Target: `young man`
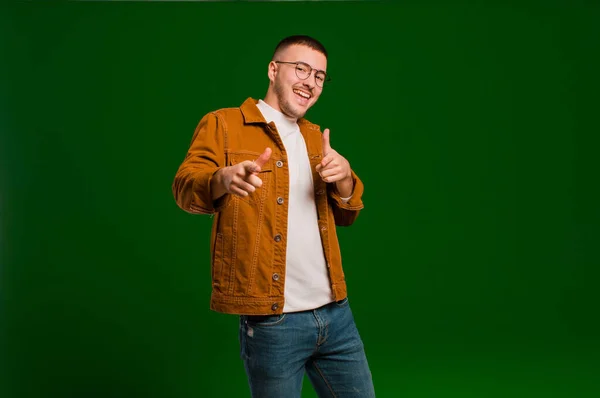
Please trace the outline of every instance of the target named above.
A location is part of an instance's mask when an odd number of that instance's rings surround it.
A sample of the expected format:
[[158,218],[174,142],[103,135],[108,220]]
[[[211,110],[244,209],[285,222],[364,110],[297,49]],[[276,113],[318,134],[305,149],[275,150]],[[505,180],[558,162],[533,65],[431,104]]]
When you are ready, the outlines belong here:
[[211,310],[240,315],[240,336],[241,352],[253,397],[299,397],[305,370],[320,397],[374,397],[374,388],[365,352],[350,309],[335,226],[350,226],[362,208],[363,185],[345,158],[331,147],[328,128],[321,133],[320,128],[304,119],[305,112],[318,100],[327,79],[327,52],[321,43],[309,36],[292,36],[282,40],[277,46],[268,67],[269,86],[264,100],[247,99],[239,108],[220,109],[204,116],[196,128],[189,151],[176,174],[172,188],[178,206],[190,213],[215,215],[211,237],[212,273]]

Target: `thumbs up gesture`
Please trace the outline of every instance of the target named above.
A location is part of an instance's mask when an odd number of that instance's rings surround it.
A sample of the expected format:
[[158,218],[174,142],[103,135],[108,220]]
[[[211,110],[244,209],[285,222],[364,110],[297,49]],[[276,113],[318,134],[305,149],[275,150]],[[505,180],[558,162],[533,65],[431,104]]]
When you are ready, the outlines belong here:
[[322,136],[323,154],[323,160],[316,166],[316,170],[324,181],[328,183],[336,183],[336,186],[341,196],[350,196],[352,192],[353,187],[351,169],[348,161],[330,146],[330,133],[329,129],[325,129]]
[[270,157],[272,152],[271,148],[266,148],[264,152],[259,156],[257,160],[253,161],[248,160],[232,166],[222,168],[216,173],[211,184],[212,198],[214,200],[222,196],[226,193],[234,194],[244,198],[257,189],[262,186],[262,181],[258,176],[262,167],[266,164]]

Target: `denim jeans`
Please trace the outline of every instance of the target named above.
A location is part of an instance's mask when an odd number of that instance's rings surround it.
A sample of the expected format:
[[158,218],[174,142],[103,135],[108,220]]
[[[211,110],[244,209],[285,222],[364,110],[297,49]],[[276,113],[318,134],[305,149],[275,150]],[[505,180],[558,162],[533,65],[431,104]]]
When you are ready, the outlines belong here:
[[375,397],[371,374],[366,357],[363,344],[356,327],[349,303],[347,298],[339,302],[334,302],[314,310],[277,315],[255,316],[240,316],[240,331],[239,335],[242,357],[253,398],[293,398],[300,397],[304,374],[306,372],[319,397],[354,397],[358,398]]

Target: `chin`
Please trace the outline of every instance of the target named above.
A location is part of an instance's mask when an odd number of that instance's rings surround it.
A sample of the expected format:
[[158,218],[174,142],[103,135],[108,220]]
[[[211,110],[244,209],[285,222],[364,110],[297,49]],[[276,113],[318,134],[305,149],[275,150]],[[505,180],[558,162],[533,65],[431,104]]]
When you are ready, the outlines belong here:
[[288,103],[287,106],[283,107],[282,108],[283,113],[287,115],[295,118],[298,119],[303,118],[306,113],[307,109],[297,106],[294,103],[293,105]]
[[301,109],[293,113],[297,119],[303,118],[305,115],[307,110],[303,109]]
[[294,104],[292,107],[293,112],[296,117],[299,118],[304,117],[311,105],[312,104],[309,104],[305,107],[304,107],[300,105]]

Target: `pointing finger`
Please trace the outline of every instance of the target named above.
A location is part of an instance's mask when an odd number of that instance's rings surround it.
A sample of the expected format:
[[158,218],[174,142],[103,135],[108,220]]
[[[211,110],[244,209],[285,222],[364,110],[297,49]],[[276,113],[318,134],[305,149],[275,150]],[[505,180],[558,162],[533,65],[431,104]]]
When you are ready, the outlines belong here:
[[254,163],[260,167],[262,168],[267,162],[269,159],[271,155],[272,151],[271,149],[267,147],[265,150]]
[[257,173],[261,171],[261,167],[255,162],[247,160],[243,162],[242,162],[244,169],[246,173]]
[[330,163],[334,160],[334,157],[330,155],[328,155],[323,158],[319,165],[323,168],[324,168]]

